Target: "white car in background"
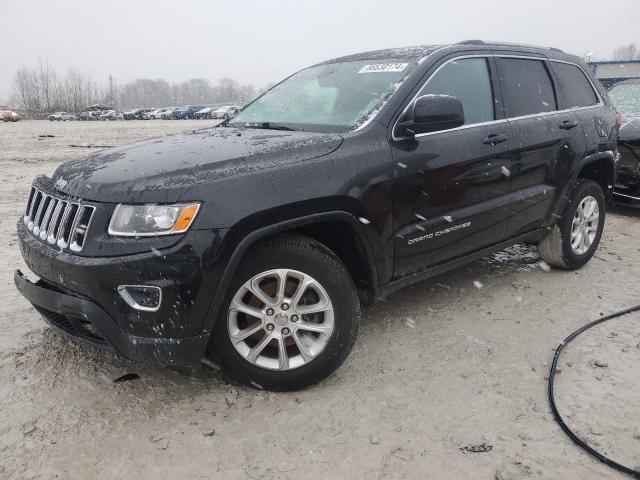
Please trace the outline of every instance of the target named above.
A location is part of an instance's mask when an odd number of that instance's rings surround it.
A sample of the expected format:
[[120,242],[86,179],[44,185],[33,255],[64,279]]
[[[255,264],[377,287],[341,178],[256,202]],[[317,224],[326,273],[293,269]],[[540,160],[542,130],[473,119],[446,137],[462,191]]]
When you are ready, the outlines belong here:
[[211,114],[211,118],[220,119],[226,120],[232,118],[237,114],[237,110],[233,107],[229,106],[224,106],[214,110]]
[[49,121],[64,121],[73,120],[77,117],[75,115],[70,113],[64,112],[56,112],[52,114],[51,114],[47,117]]
[[108,110],[103,113],[99,116],[99,120],[105,121],[108,120],[124,120],[123,114],[118,112],[115,110]]
[[164,113],[169,109],[162,108],[158,108],[146,113],[144,116],[145,119],[150,120],[157,120],[162,118],[162,114]]
[[66,114],[66,112],[56,112],[54,113],[47,116],[49,117],[47,117],[49,121],[61,121],[62,118],[61,118],[63,114]]
[[0,108],[0,120],[4,121],[5,122],[17,122],[21,120],[22,119],[22,115],[14,110],[10,109],[8,109]]

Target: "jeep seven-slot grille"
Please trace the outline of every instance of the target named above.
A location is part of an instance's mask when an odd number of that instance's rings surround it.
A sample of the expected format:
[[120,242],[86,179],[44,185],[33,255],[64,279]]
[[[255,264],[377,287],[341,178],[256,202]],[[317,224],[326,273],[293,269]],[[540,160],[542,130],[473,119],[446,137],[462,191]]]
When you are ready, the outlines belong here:
[[31,233],[42,241],[63,249],[69,248],[72,252],[78,252],[82,250],[95,208],[89,205],[84,205],[78,201],[49,194],[32,186],[24,218],[24,224]]

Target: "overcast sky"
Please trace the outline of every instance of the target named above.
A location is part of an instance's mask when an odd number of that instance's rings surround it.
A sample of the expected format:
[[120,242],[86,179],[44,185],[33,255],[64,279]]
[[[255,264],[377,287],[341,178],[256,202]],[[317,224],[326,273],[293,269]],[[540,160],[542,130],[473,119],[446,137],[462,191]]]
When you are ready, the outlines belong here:
[[555,46],[579,55],[594,51],[597,58],[607,58],[615,47],[632,42],[640,43],[640,0],[481,0],[373,0],[361,1],[339,0],[238,0],[234,1],[158,0],[0,0],[0,101],[9,97],[14,71],[22,65],[35,65],[39,58],[47,58],[60,73],[73,66],[103,84],[110,72],[121,84],[137,78],[164,78],[172,82],[200,76],[214,81],[224,76],[261,86],[321,60],[349,53],[379,48],[443,43],[475,38]]

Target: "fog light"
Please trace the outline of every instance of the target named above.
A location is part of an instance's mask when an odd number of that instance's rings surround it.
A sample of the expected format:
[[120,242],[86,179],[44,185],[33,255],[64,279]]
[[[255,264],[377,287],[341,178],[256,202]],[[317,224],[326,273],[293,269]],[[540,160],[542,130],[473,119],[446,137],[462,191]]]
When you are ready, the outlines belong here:
[[129,306],[137,310],[156,312],[160,307],[162,299],[162,292],[161,288],[156,286],[134,285],[122,285],[117,288],[118,293]]

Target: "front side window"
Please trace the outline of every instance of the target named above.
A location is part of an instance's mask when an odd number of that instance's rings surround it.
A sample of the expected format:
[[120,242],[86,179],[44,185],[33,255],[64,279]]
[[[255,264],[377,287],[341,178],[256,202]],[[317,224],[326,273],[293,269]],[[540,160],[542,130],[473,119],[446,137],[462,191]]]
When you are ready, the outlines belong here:
[[557,109],[556,97],[552,82],[546,67],[542,61],[516,58],[500,58],[500,66],[501,84],[508,117],[517,117],[553,111]]
[[598,104],[598,98],[591,84],[581,69],[575,65],[557,62],[551,62],[552,67],[562,88],[567,104],[564,108],[592,106]]
[[236,126],[255,126],[265,128],[275,127],[314,131],[346,131],[355,127],[379,110],[384,103],[416,66],[416,60],[400,59],[371,60],[334,63],[316,66],[300,71],[274,87],[243,110],[229,125]]
[[426,83],[418,95],[448,95],[458,98],[462,104],[465,118],[465,124],[475,124],[495,120],[494,99],[489,66],[486,58],[465,58],[451,61],[443,65]]

